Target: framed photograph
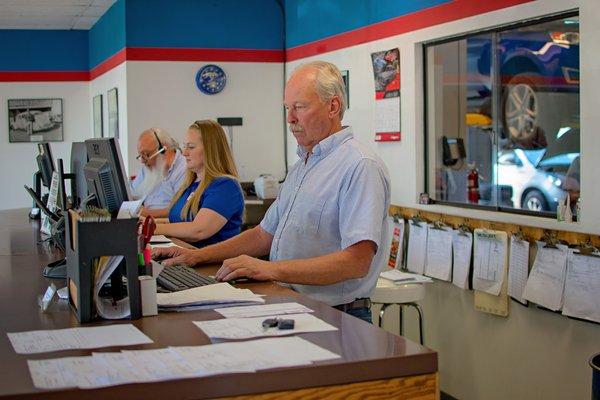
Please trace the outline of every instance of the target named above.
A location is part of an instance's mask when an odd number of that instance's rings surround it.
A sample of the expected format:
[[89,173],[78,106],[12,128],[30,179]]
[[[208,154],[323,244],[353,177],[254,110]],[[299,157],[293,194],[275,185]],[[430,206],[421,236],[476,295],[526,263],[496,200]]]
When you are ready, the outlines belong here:
[[349,83],[349,71],[347,70],[342,70],[341,72],[340,70],[343,79],[346,91],[346,109],[350,109],[350,100],[349,102],[350,97],[349,90],[350,90]]
[[63,116],[62,99],[8,99],[9,133],[9,142],[30,142],[53,141],[63,141]]
[[97,94],[99,95],[94,96],[93,101],[93,138],[101,138],[103,135],[103,113],[102,94]]
[[113,88],[107,92],[108,123],[108,137],[112,137],[119,138],[118,115],[118,93],[117,88]]

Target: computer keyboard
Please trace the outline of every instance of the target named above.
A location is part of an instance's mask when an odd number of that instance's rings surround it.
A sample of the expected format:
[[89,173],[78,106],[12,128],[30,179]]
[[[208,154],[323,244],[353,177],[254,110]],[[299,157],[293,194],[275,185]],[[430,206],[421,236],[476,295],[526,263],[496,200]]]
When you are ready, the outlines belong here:
[[195,270],[189,267],[181,265],[176,266],[169,266],[164,268],[157,278],[157,282],[158,286],[166,291],[170,292],[179,291],[196,287],[218,283],[215,279],[210,277],[201,275],[195,272]]

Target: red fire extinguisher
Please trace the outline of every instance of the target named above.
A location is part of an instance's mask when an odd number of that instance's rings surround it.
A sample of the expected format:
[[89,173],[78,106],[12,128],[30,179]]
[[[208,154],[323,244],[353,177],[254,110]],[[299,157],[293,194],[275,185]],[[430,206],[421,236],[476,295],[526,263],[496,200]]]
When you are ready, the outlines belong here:
[[479,187],[479,175],[474,163],[473,164],[469,164],[470,170],[467,176],[467,194],[469,203],[478,204],[480,198]]

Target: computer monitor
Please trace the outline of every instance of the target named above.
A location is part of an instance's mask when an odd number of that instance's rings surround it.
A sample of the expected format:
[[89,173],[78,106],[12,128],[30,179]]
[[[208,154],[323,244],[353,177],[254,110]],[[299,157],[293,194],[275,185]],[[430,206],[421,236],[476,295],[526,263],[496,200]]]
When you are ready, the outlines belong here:
[[109,210],[112,214],[116,215],[123,201],[127,201],[131,199],[130,190],[117,139],[113,138],[102,138],[98,139],[89,139],[85,141],[89,162],[84,166],[84,171],[87,183],[87,189],[89,193],[95,196],[98,206]]
[[84,168],[88,161],[87,149],[85,142],[73,142],[71,149],[70,172],[75,175],[75,189],[71,194],[73,207],[77,208],[88,195],[88,191]]
[[40,174],[42,184],[46,187],[50,188],[52,179],[52,175],[55,169],[52,155],[49,142],[39,142],[38,145],[38,154],[36,157],[38,167],[38,171]]

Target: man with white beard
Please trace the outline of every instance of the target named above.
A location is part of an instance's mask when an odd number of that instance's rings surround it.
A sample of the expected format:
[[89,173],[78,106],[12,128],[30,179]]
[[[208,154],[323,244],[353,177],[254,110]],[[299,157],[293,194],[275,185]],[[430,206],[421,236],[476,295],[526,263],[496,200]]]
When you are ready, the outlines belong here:
[[138,151],[137,159],[142,163],[142,168],[132,183],[132,191],[135,198],[144,198],[144,204],[143,215],[151,215],[157,217],[167,215],[168,207],[173,197],[181,185],[186,171],[185,160],[178,148],[178,143],[165,131],[159,128],[151,128],[142,132],[139,138],[137,147]]

